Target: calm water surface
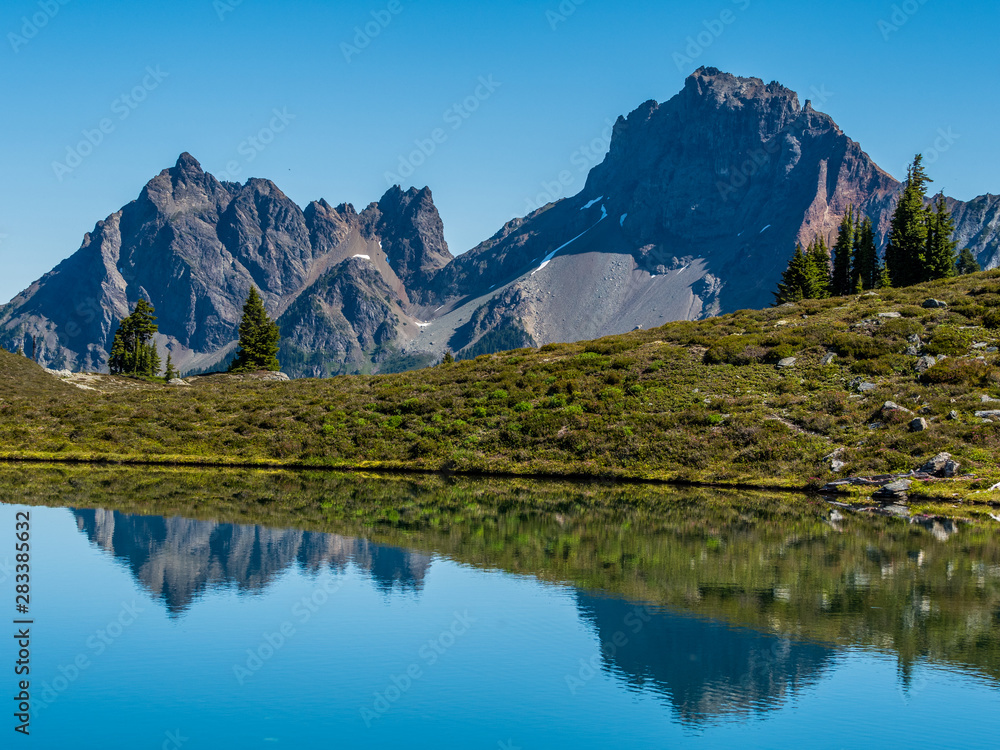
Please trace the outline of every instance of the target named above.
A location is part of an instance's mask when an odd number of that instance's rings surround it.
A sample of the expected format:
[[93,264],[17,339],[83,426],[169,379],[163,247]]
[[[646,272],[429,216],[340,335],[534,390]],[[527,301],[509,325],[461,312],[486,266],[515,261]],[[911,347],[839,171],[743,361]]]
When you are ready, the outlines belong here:
[[[1000,626],[1000,576],[996,538],[946,524],[835,519],[823,507],[777,512],[766,502],[728,513],[724,499],[707,516],[683,507],[698,500],[684,497],[660,525],[625,511],[564,508],[555,512],[522,512],[531,495],[518,490],[520,506],[494,508],[461,496],[447,523],[427,511],[437,490],[395,488],[400,498],[420,497],[422,522],[362,520],[373,532],[362,534],[232,522],[234,498],[253,505],[255,489],[236,479],[194,519],[179,513],[148,514],[120,509],[141,491],[109,482],[83,486],[62,475],[10,492],[0,510],[0,561],[13,557],[14,513],[30,511],[33,537],[33,696],[36,702],[30,739],[3,727],[3,747],[76,748],[450,748],[899,747],[997,747],[1000,713],[997,631]],[[158,489],[151,505],[183,502],[205,478],[180,480],[151,477]],[[319,489],[329,528],[360,511],[333,513],[330,492],[364,497],[371,485]],[[268,495],[304,502],[302,485]],[[0,584],[3,602],[13,601],[12,579]],[[10,665],[15,657],[9,640],[0,655]],[[440,489],[454,505],[455,487]]]

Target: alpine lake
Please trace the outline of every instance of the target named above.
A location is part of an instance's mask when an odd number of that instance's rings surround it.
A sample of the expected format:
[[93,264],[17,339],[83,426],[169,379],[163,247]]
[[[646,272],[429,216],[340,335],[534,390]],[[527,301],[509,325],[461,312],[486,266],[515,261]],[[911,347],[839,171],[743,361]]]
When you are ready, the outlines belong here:
[[[843,512],[817,497],[657,486],[424,476],[0,465],[0,607],[7,621],[30,617],[30,735],[15,734],[18,642],[7,636],[0,651],[7,703],[4,747],[121,749],[324,748],[730,748],[843,747],[996,748],[1000,734],[1000,527],[939,519],[908,520]],[[15,526],[30,518],[30,612],[15,611]]]

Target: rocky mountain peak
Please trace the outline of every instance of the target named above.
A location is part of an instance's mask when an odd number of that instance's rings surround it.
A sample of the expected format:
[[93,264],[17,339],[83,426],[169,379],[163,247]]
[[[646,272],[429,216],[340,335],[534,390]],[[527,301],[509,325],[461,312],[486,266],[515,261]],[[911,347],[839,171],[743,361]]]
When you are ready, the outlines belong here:
[[173,169],[181,173],[196,174],[203,174],[203,170],[199,162],[189,152],[181,152]]
[[777,82],[765,84],[762,79],[754,77],[742,77],[721,71],[712,67],[701,67],[686,79],[683,94],[687,98],[727,108],[738,108],[751,101],[768,102],[775,100],[788,104],[791,110],[796,111],[800,109],[797,93]]
[[453,259],[444,236],[443,224],[429,188],[403,190],[394,184],[379,201],[368,206],[361,216],[363,230],[367,236],[380,238],[390,266],[407,288],[415,290],[410,299],[419,305],[428,302],[434,297],[429,288],[432,278]]

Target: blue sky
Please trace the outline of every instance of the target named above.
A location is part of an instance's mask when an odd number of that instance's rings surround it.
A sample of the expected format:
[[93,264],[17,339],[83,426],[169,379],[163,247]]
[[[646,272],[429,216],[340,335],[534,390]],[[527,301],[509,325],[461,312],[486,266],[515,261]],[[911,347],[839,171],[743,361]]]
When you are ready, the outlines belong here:
[[[667,100],[681,89],[685,77],[701,64],[784,83],[805,98],[826,91],[824,109],[888,171],[899,178],[914,152],[925,152],[934,187],[962,199],[1000,190],[1000,140],[996,136],[1000,99],[994,92],[1000,59],[995,38],[1000,12],[995,2],[946,3],[942,0],[816,3],[769,0],[649,1],[569,0],[319,2],[315,0],[173,0],[168,3],[115,0],[5,0],[0,11],[0,62],[4,136],[0,142],[0,300],[6,301],[79,247],[85,231],[138,195],[145,182],[189,150],[208,171],[242,181],[252,176],[270,178],[300,206],[320,197],[361,207],[381,197],[393,177],[407,175],[404,183],[432,187],[453,253],[463,252],[492,234],[508,219],[527,213],[537,199],[578,193],[589,169],[603,157],[610,123],[648,99]],[[574,175],[568,186],[556,183],[563,170]],[[419,143],[427,155],[409,160]]]

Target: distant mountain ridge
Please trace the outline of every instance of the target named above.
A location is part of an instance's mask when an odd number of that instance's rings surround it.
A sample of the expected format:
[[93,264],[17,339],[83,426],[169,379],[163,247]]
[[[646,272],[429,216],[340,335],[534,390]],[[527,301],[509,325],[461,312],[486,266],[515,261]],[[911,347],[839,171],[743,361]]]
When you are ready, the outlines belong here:
[[[494,236],[458,257],[451,256],[431,190],[395,187],[359,213],[350,205],[316,201],[301,209],[268,180],[253,178],[242,184],[218,181],[187,152],[145,186],[137,199],[97,224],[77,252],[0,309],[0,345],[12,350],[36,337],[42,364],[80,370],[103,370],[115,327],[139,297],[149,298],[159,314],[159,342],[184,372],[222,367],[234,353],[241,305],[252,283],[281,328],[283,369],[293,377],[395,371],[428,365],[450,349],[466,357],[512,347],[585,339],[766,304],[795,244],[821,234],[831,241],[848,204],[872,219],[882,244],[901,184],[881,169],[830,118],[783,86],[702,67],[687,79],[682,91],[664,104],[649,101],[615,123],[608,157],[590,172],[584,191],[507,223]],[[960,244],[971,248],[984,268],[1000,265],[1000,196],[985,195],[968,202],[949,199]]]

